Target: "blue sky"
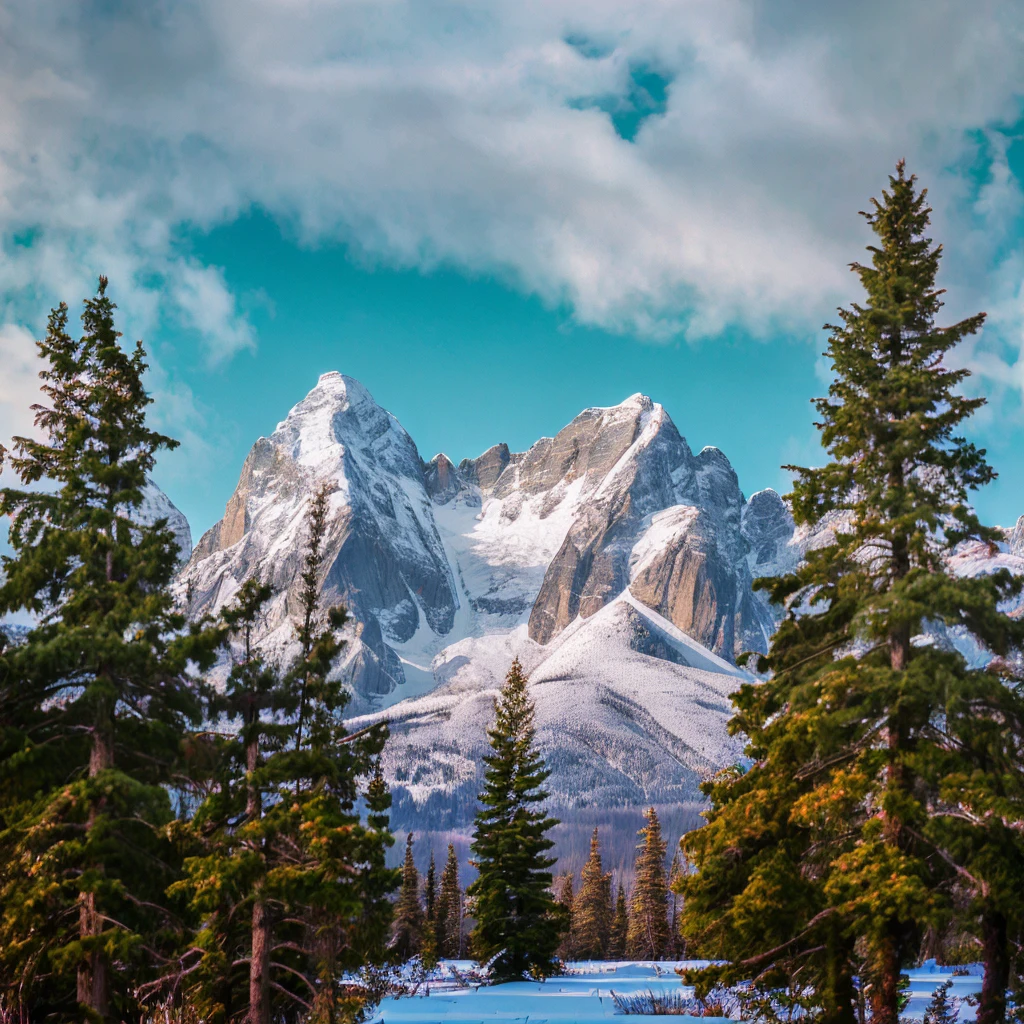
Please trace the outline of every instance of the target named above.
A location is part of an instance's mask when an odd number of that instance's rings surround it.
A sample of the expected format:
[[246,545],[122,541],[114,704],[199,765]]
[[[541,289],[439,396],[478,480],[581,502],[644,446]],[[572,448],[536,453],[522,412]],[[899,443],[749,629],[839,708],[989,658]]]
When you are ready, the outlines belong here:
[[152,351],[154,415],[184,446],[159,467],[158,479],[200,533],[220,516],[251,442],[271,429],[328,368],[355,375],[402,421],[427,457],[441,449],[457,460],[502,440],[519,449],[558,429],[585,406],[611,404],[638,390],[663,403],[693,447],[714,443],[730,456],[746,492],[787,483],[779,463],[817,459],[809,399],[827,387],[821,324],[858,292],[846,266],[869,240],[857,215],[902,155],[930,188],[951,317],[988,310],[986,333],[958,356],[991,404],[970,428],[1002,475],[977,501],[985,518],[1008,524],[1024,511],[1024,206],[1021,101],[1024,91],[1024,10],[1015,2],[844,5],[742,0],[543,0],[374,0],[171,0],[155,5],[14,0],[0,14],[0,436],[27,429],[26,408],[35,398],[32,340],[56,300],[79,301],[106,272],[130,337],[143,336]]

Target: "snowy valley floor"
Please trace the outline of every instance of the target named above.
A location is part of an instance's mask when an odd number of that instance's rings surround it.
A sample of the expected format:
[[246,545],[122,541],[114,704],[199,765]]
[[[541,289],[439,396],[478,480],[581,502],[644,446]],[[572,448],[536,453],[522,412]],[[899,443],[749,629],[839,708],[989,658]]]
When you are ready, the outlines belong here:
[[[373,1019],[388,1024],[440,1024],[448,1021],[463,1024],[502,1022],[521,1024],[588,1024],[619,1016],[623,1024],[650,1019],[636,1015],[618,1016],[612,993],[623,996],[633,993],[693,991],[682,987],[674,969],[683,963],[622,963],[572,963],[569,973],[539,984],[526,982],[474,989],[445,984],[430,986],[427,994],[384,999]],[[970,975],[952,976],[952,969],[929,964],[910,972],[910,1002],[903,1016],[920,1020],[935,988],[952,977],[951,994],[964,998],[980,990],[980,969],[972,966]],[[964,1004],[959,1020],[974,1020],[974,1009]],[[702,1018],[707,1024],[731,1018]],[[473,965],[468,962],[455,965],[469,971]]]

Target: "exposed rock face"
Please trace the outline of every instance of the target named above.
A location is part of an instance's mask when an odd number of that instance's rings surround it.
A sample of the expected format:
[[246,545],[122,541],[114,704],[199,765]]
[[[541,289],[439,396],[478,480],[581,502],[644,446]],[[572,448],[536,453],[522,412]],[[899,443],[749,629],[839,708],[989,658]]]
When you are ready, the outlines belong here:
[[260,438],[249,453],[223,519],[203,536],[182,576],[194,592],[193,612],[214,611],[230,599],[246,576],[258,571],[272,583],[277,593],[268,616],[268,628],[282,648],[290,638],[290,595],[296,585],[304,539],[304,520],[308,499],[320,485],[329,488],[332,519],[326,543],[328,558],[323,587],[324,601],[345,603],[361,626],[350,643],[343,671],[357,692],[367,697],[385,695],[405,680],[401,662],[391,645],[409,641],[423,626],[439,637],[451,631],[458,602],[454,580],[431,513],[426,473],[414,443],[391,415],[379,407],[357,381],[329,372],[268,438]]
[[143,492],[143,500],[137,514],[143,522],[151,524],[161,519],[166,520],[168,527],[174,535],[179,551],[179,564],[186,564],[192,553],[192,538],[190,526],[185,516],[170,500],[165,493],[152,482],[148,482]]
[[505,631],[527,623],[531,640],[548,644],[577,618],[592,616],[626,590],[727,660],[749,645],[764,650],[773,622],[763,599],[750,595],[749,534],[758,544],[783,543],[784,506],[765,491],[745,528],[743,495],[727,458],[715,448],[694,455],[662,407],[637,394],[616,407],[586,409],[553,438],[543,438],[525,452],[512,454],[504,443],[456,466],[442,453],[425,464],[405,431],[355,380],[327,373],[270,437],[257,440],[247,458],[223,519],[203,536],[186,571],[196,612],[217,610],[255,570],[268,575],[278,593],[268,624],[280,647],[287,643],[289,599],[302,554],[302,520],[308,498],[323,483],[331,490],[332,523],[328,539],[329,565],[323,584],[325,600],[345,602],[361,625],[343,670],[358,694],[372,702],[400,698],[407,679],[420,691],[434,684],[429,663],[446,646],[463,637]]

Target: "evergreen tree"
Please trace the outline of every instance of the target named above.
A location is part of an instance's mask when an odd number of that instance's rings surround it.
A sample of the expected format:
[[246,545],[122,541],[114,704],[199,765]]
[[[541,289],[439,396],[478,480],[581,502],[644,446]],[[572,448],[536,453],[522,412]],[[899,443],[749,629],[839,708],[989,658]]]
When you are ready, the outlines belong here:
[[396,907],[392,933],[391,950],[394,957],[401,963],[406,962],[421,951],[424,926],[424,914],[420,902],[419,887],[419,874],[416,868],[413,855],[413,837],[411,831],[407,836],[406,850],[401,887]]
[[685,943],[680,934],[680,919],[679,892],[683,872],[678,847],[674,852],[669,871],[668,879],[669,899],[669,938],[668,955],[673,959],[681,958]]
[[458,958],[462,957],[463,935],[463,895],[459,880],[458,861],[454,845],[449,842],[446,863],[442,875],[439,895],[437,901],[435,931],[438,956],[446,958]]
[[[959,813],[969,818],[1004,799],[989,782],[971,789],[981,751],[961,741],[967,717],[997,721],[1020,694],[1003,660],[981,673],[944,645],[911,643],[929,623],[956,627],[999,656],[1021,645],[1023,627],[1000,612],[999,603],[1019,593],[1021,584],[1004,572],[976,579],[958,579],[948,572],[946,558],[964,540],[993,544],[997,533],[979,524],[967,495],[993,478],[983,453],[955,433],[983,401],[957,394],[968,371],[948,368],[947,353],[982,326],[983,314],[944,328],[934,325],[943,294],[934,285],[941,252],[925,235],[930,210],[901,163],[881,199],[865,217],[878,238],[869,265],[853,264],[867,299],[841,311],[827,349],[836,376],[828,397],[816,401],[824,445],[831,460],[820,469],[797,468],[791,506],[798,525],[829,524],[822,543],[786,578],[757,582],[787,611],[768,656],[758,662],[769,681],[740,688],[732,729],[749,737],[750,771],[729,770],[708,784],[709,824],[684,839],[698,872],[684,880],[684,926],[705,956],[732,960],[734,967],[705,972],[700,984],[758,973],[765,984],[782,984],[797,974],[815,991],[827,1021],[854,1021],[853,974],[866,980],[875,1022],[896,1024],[903,964],[915,955],[923,932],[949,913],[948,887],[967,870],[957,859],[980,847],[973,841],[956,850],[945,826]],[[1011,763],[1020,759],[1004,744],[987,763]],[[997,889],[974,875],[980,891]],[[940,782],[940,763],[953,781]],[[1008,852],[995,857],[1005,872]],[[859,964],[854,941],[867,957]]]
[[486,759],[485,787],[479,798],[483,806],[477,815],[473,839],[474,863],[480,873],[468,891],[476,924],[472,936],[473,949],[480,960],[492,962],[492,976],[499,981],[519,979],[527,974],[544,977],[554,969],[553,958],[561,929],[561,918],[550,892],[552,859],[545,854],[554,844],[546,835],[556,822],[536,806],[548,797],[542,786],[549,773],[534,746],[534,708],[528,694],[526,677],[517,658],[513,663],[495,705],[496,722],[488,732],[492,752]]
[[424,883],[424,921],[421,954],[423,963],[428,966],[435,965],[440,955],[437,940],[436,920],[437,916],[437,892],[436,869],[434,854],[431,850],[428,868]]
[[628,933],[628,915],[626,894],[623,886],[620,881],[618,889],[614,912],[609,937],[607,952],[607,960],[621,960],[625,958]]
[[611,873],[603,873],[600,850],[598,831],[595,827],[591,840],[589,857],[582,870],[580,890],[575,902],[574,927],[576,942],[576,954],[579,959],[602,959],[608,950],[612,923]]
[[646,824],[638,833],[639,840],[635,865],[635,879],[631,895],[626,950],[629,958],[645,960],[663,960],[670,943],[670,935],[668,919],[668,893],[664,864],[666,849],[661,833],[660,822],[652,806],[645,812]]
[[[307,548],[298,587],[297,656],[283,675],[260,654],[253,637],[271,588],[255,579],[246,580],[224,618],[238,642],[238,653],[224,691],[212,707],[226,724],[239,722],[239,729],[223,734],[193,822],[178,831],[181,842],[191,845],[185,880],[173,888],[201,922],[199,931],[168,982],[189,1005],[207,1018],[235,1017],[244,1006],[248,1024],[297,1019],[305,1015],[320,1023],[344,1019],[352,1010],[342,1002],[337,982],[342,973],[383,958],[392,909],[386,898],[399,879],[383,862],[391,842],[386,811],[391,802],[378,763],[387,732],[377,727],[348,736],[340,717],[349,697],[329,671],[342,646],[335,633],[346,619],[342,609],[319,610],[318,599],[328,496],[321,488],[309,503]],[[362,798],[367,807],[367,822],[361,823],[357,805]]]
[[577,947],[575,929],[575,905],[574,882],[572,874],[568,873],[562,877],[557,886],[555,897],[556,901],[562,909],[565,926],[556,954],[562,962],[571,961],[577,959]]
[[140,341],[130,352],[121,348],[105,277],[94,298],[85,301],[80,339],[69,336],[66,304],[51,311],[45,339],[38,343],[47,405],[34,407],[43,439],[15,438],[10,466],[27,489],[0,489],[0,517],[10,517],[10,556],[3,556],[0,614],[27,611],[37,622],[24,641],[0,653],[0,987],[30,1018],[129,1019],[139,1014],[134,993],[171,949],[175,924],[163,891],[174,878],[173,850],[160,835],[172,815],[168,793],[181,762],[181,737],[202,720],[202,689],[192,671],[210,664],[221,634],[201,628],[187,629],[168,592],[180,553],[165,520],[148,525],[140,516],[144,488],[158,453],[178,443],[148,428],[145,353]]

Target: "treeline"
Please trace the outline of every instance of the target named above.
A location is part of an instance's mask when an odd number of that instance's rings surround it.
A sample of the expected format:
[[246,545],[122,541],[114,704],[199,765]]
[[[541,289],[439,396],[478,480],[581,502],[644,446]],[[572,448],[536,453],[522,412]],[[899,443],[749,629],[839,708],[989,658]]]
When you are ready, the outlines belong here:
[[[328,675],[342,645],[343,609],[319,607],[328,496],[319,490],[307,510],[304,563],[295,585],[294,658],[281,666],[265,659],[253,639],[271,590],[257,578],[246,581],[218,618],[189,623],[171,593],[179,550],[165,522],[147,523],[139,512],[156,454],[177,444],[147,426],[144,349],[122,350],[104,278],[96,296],[85,303],[82,337],[69,335],[67,306],[53,310],[40,349],[46,405],[35,407],[39,438],[16,438],[7,461],[23,486],[0,489],[0,516],[9,517],[12,554],[3,558],[0,615],[27,611],[36,622],[22,643],[9,644],[0,630],[0,1001],[7,1020],[165,1020],[178,1013],[202,1021],[334,1021],[353,1018],[364,998],[360,986],[342,984],[343,977],[385,958],[397,873],[385,866],[390,798],[379,767],[386,728],[347,735],[341,720],[347,694]],[[208,675],[223,651],[230,653],[231,671],[217,688]]]
[[[589,856],[581,872],[579,887],[571,873],[555,877],[551,890],[555,905],[552,923],[557,925],[558,943],[554,953],[559,961],[600,960],[673,960],[685,957],[685,943],[679,931],[681,900],[673,891],[682,875],[681,860],[677,851],[667,872],[665,866],[666,848],[657,814],[652,807],[645,813],[646,825],[639,831],[634,883],[628,894],[622,882],[614,890],[612,872],[603,872],[598,829],[593,830]],[[446,863],[438,884],[433,852],[425,872],[418,870],[413,853],[413,834],[409,832],[390,946],[399,962],[418,957],[428,966],[443,958],[457,959],[474,954],[464,893],[459,882],[459,865],[454,846],[449,843]]]

